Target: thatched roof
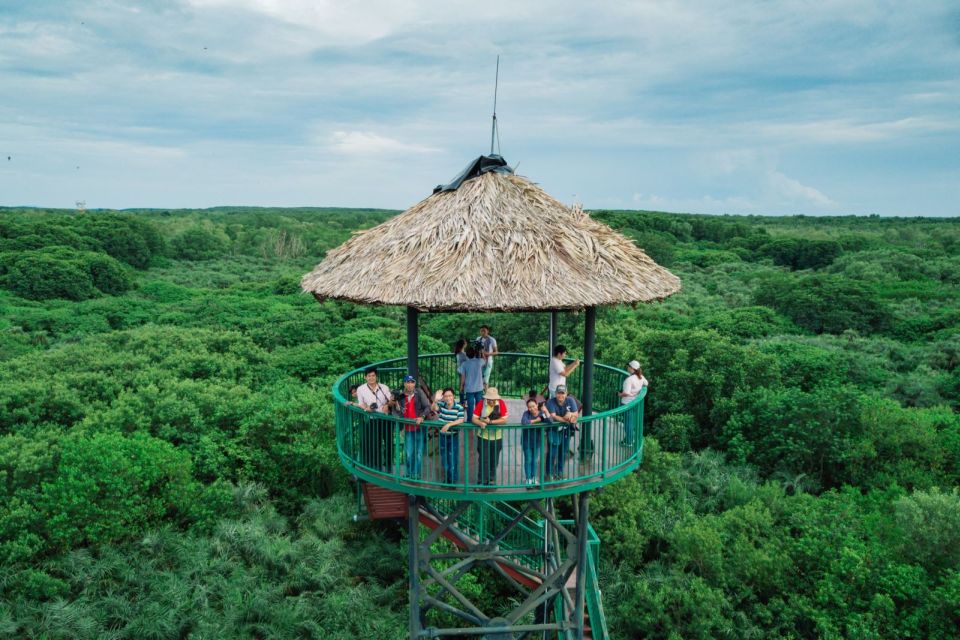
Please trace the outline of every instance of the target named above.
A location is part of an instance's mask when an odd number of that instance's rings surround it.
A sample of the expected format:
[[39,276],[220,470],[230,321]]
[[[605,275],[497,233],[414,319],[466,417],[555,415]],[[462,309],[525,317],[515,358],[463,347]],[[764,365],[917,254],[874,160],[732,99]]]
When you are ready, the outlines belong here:
[[662,299],[680,290],[680,280],[650,258],[629,239],[585,214],[579,207],[567,207],[525,178],[509,173],[490,172],[468,179],[454,190],[437,192],[395,217],[371,229],[364,230],[330,252],[322,262],[302,279],[301,287],[319,299],[334,298],[362,303],[412,306],[422,310],[493,311],[570,309]]

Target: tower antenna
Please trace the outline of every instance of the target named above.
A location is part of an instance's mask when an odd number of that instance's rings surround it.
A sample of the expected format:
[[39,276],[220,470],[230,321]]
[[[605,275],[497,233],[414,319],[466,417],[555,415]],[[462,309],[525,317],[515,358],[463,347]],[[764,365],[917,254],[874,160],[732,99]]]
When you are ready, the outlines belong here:
[[497,55],[496,68],[495,84],[493,108],[491,137],[490,148],[490,154],[493,155],[494,149],[494,142],[498,135],[496,109],[497,96],[499,73],[499,55]]

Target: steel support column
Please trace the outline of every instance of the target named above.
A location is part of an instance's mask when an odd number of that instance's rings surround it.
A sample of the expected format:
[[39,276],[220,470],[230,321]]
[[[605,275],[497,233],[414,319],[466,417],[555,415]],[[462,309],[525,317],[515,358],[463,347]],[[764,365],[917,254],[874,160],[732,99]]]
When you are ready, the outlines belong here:
[[589,492],[584,492],[577,495],[578,504],[576,525],[577,549],[577,568],[575,586],[575,619],[577,640],[583,640],[584,630],[585,587],[587,568],[588,534],[587,526],[589,515]]
[[[595,341],[596,317],[596,307],[587,307],[585,315],[584,342],[584,358],[582,372],[583,391],[582,404],[582,416],[592,416],[593,393],[594,387],[593,381]],[[592,439],[590,423],[584,423],[581,432],[580,453],[582,461],[593,455],[594,450],[594,444]]]
[[558,330],[558,315],[557,311],[553,310],[549,314],[549,352],[548,354],[552,359],[554,350],[557,344]]
[[415,377],[419,377],[418,366],[418,353],[419,331],[418,321],[419,311],[415,308],[408,306],[406,310],[407,338],[407,372]]

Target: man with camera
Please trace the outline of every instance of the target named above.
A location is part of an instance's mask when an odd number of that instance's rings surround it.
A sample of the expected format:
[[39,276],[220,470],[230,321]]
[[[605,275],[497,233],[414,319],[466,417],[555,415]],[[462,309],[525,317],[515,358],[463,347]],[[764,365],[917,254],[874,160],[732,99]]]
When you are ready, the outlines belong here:
[[394,455],[394,445],[393,430],[389,421],[378,418],[376,414],[386,414],[393,399],[393,395],[387,385],[379,383],[376,369],[371,367],[365,371],[365,383],[357,388],[356,404],[370,415],[360,430],[360,458],[362,464],[388,472],[392,471]]
[[425,446],[427,430],[422,426],[422,422],[431,410],[431,404],[425,393],[416,387],[416,378],[412,375],[406,375],[403,380],[404,389],[399,398],[390,404],[393,414],[406,419],[403,424],[404,436],[405,468],[406,476],[412,478],[419,478],[421,470],[423,453]]

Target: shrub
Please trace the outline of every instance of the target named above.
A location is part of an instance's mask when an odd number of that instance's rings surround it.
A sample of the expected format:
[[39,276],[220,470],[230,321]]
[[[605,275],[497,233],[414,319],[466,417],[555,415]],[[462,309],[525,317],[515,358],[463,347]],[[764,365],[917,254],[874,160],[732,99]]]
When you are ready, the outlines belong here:
[[147,526],[156,525],[167,519],[180,520],[188,513],[198,488],[191,478],[191,464],[189,456],[167,443],[144,434],[134,434],[128,437],[117,433],[100,433],[92,436],[78,435],[72,436],[63,441],[59,467],[55,479],[43,485],[40,505],[46,516],[46,529],[52,543],[61,548],[68,548],[81,544],[98,544],[140,535]]
[[872,290],[862,284],[835,276],[818,274],[800,278],[773,278],[757,288],[756,303],[770,307],[790,318],[798,325],[815,333],[840,333],[848,329],[854,329],[865,333],[883,330],[891,320],[890,310],[877,298]]
[[935,488],[927,492],[919,491],[909,496],[901,498],[894,504],[896,521],[902,529],[902,538],[901,553],[934,574],[951,570],[955,571],[960,570],[960,494],[956,488],[946,494]]
[[787,266],[793,270],[808,269],[818,269],[828,266],[842,253],[843,249],[838,242],[826,240],[810,240],[799,238],[780,238],[760,247],[760,253],[773,259],[774,263],[781,266]]
[[674,260],[674,249],[675,239],[670,235],[665,233],[651,232],[640,232],[629,230],[626,234],[633,238],[637,245],[650,257],[659,264],[664,266],[668,266],[672,264]]
[[174,257],[186,260],[208,260],[218,257],[226,252],[227,244],[221,237],[200,227],[194,227],[184,231],[173,239],[171,246]]
[[703,328],[712,328],[725,335],[746,339],[751,339],[788,333],[796,333],[796,327],[786,318],[767,307],[759,306],[751,306],[717,311],[708,316],[702,323]]
[[91,275],[82,262],[73,260],[63,260],[48,254],[43,250],[22,253],[13,260],[7,270],[5,277],[6,287],[15,294],[28,299],[39,300],[62,298],[73,300],[82,300],[94,297],[98,294]]
[[658,417],[654,423],[651,432],[665,450],[670,451],[682,452],[690,449],[692,436],[697,433],[697,425],[693,416],[686,414],[668,413]]
[[116,259],[140,269],[146,269],[155,258],[161,257],[166,250],[165,241],[153,225],[130,214],[98,214],[73,218],[75,227],[80,234],[89,237],[94,246]]
[[12,254],[3,254],[3,280],[9,290],[22,297],[35,300],[61,298],[80,301],[98,296],[100,292],[112,295],[120,294],[131,288],[132,281],[126,269],[115,259],[102,253],[81,251],[67,247],[49,247]]
[[127,270],[115,259],[101,254],[94,254],[87,260],[87,268],[91,276],[94,286],[100,291],[109,295],[119,295],[132,288],[132,280]]

